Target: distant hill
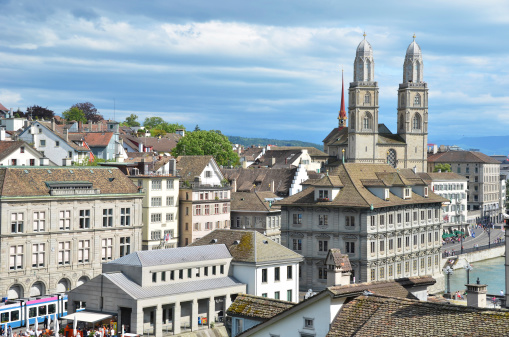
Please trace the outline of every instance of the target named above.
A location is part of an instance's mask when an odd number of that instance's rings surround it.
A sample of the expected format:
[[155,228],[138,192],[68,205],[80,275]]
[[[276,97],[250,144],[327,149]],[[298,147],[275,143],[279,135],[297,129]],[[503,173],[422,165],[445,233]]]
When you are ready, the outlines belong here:
[[465,150],[475,149],[489,156],[494,155],[509,155],[509,136],[485,136],[483,137],[465,137],[455,140],[451,140],[429,139],[429,143],[440,145],[456,145]]
[[312,143],[295,140],[282,140],[262,138],[251,138],[235,136],[227,136],[232,144],[238,144],[242,145],[246,147],[253,145],[257,145],[264,146],[269,144],[279,146],[289,146],[310,147],[314,147],[322,151],[323,151],[323,146],[319,144]]

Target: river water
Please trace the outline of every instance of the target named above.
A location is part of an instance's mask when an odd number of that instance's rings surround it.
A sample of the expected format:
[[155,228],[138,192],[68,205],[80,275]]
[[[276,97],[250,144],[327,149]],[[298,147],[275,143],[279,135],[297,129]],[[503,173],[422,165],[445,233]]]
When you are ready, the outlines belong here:
[[[478,277],[479,277],[481,284],[488,284],[487,290],[488,294],[500,294],[500,290],[505,291],[505,277],[504,266],[505,256],[492,259],[471,263],[473,269],[470,273],[470,283],[475,283]],[[467,282],[467,271],[462,267],[461,269],[455,269],[453,274],[450,278],[451,290],[452,293],[466,289],[465,285]]]

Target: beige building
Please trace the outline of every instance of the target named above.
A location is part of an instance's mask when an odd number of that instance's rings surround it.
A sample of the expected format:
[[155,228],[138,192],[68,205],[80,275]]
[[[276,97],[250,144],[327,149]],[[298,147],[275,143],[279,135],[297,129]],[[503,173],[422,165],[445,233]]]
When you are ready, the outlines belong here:
[[101,264],[128,254],[141,248],[141,204],[142,196],[135,185],[117,168],[87,167],[26,167],[22,168],[18,167],[8,167],[0,168],[0,206],[2,210],[0,221],[1,230],[0,241],[3,259],[0,265],[0,290],[3,297],[18,298],[67,291],[86,282],[101,273]]
[[348,119],[344,108],[344,89],[342,100],[338,127],[333,129],[324,140],[324,152],[347,162],[380,164],[387,163],[394,167],[401,168],[415,168],[419,172],[426,172],[426,159],[428,124],[428,92],[427,83],[423,81],[423,62],[421,49],[414,39],[407,49],[403,67],[403,81],[399,86],[398,92],[397,125],[397,134],[393,134],[385,125],[379,122],[379,87],[375,79],[373,50],[368,41],[364,38],[357,48],[354,64],[354,78],[350,85],[348,97],[349,97]]
[[214,229],[230,227],[230,186],[226,182],[217,164],[212,156],[182,156],[177,158],[177,168],[180,176],[179,207],[179,246],[185,246],[208,234]]
[[388,165],[346,163],[336,168],[332,168],[327,176],[319,180],[308,180],[303,191],[278,202],[282,210],[282,223],[281,230],[282,244],[304,256],[305,260],[301,265],[301,289],[324,289],[327,283],[327,267],[323,262],[330,248],[338,248],[349,257],[352,269],[352,281],[359,282],[386,280],[427,275],[443,280],[441,263],[442,225],[441,207],[443,202],[449,201],[430,191],[427,184],[410,169],[397,170]]

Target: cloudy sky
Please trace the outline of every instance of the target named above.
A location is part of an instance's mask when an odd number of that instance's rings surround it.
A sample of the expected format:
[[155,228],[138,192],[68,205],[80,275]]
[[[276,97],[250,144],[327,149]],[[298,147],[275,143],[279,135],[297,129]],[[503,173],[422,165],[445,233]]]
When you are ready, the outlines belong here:
[[355,51],[364,31],[374,50],[375,76],[380,88],[380,120],[395,132],[397,87],[402,80],[403,57],[414,33],[423,52],[425,80],[429,87],[429,141],[467,136],[509,135],[509,47],[509,2],[505,0],[392,1],[274,0],[243,1],[233,0],[70,1],[66,0],[31,1],[0,0],[0,103],[14,109],[35,105],[47,107],[59,114],[76,102],[91,101],[105,117],[122,121],[133,112],[141,118],[159,116],[170,122],[178,122],[193,130],[197,123],[201,129],[218,129],[228,135],[304,140],[319,143],[337,123],[341,88],[341,70],[343,66],[346,85],[351,81]]

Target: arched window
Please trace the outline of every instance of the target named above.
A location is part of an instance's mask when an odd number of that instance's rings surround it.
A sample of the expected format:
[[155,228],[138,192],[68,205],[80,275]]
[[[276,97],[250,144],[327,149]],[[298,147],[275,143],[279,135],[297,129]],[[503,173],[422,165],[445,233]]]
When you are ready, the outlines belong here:
[[421,118],[419,114],[417,113],[416,113],[412,121],[412,128],[416,130],[420,130],[421,128]]
[[421,98],[420,94],[417,94],[414,98],[414,106],[420,106],[421,104]]
[[370,104],[371,98],[370,100],[371,96],[370,98],[370,94],[369,92],[365,94],[364,99],[364,103],[366,104]]
[[363,129],[371,129],[372,127],[372,117],[370,113],[368,112],[366,112],[363,121]]

